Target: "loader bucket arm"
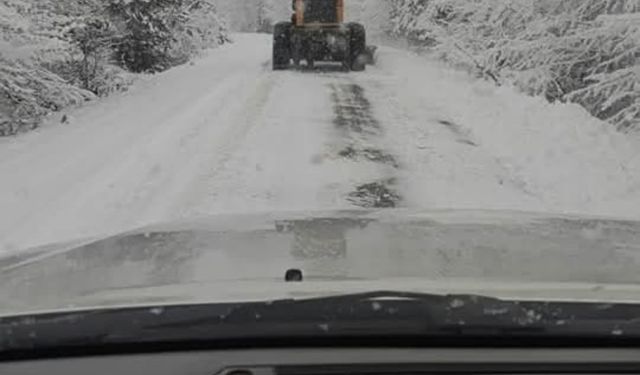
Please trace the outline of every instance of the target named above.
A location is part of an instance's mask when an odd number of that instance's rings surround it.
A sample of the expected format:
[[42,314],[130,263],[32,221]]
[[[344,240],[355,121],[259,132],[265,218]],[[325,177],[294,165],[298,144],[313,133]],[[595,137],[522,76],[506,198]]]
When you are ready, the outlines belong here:
[[294,0],[294,5],[296,26],[300,27],[304,25],[304,0]]
[[344,0],[337,0],[337,5],[336,3],[337,11],[337,19],[339,24],[342,24],[344,21],[344,9],[345,11],[344,4]]

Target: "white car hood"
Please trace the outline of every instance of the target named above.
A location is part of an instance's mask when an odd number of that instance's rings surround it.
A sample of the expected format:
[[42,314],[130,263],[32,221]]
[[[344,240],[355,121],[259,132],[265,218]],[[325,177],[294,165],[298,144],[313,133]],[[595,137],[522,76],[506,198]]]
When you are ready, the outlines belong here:
[[472,295],[489,296],[506,300],[564,302],[623,303],[640,303],[640,286],[616,284],[519,282],[491,281],[479,279],[450,279],[446,280],[408,279],[394,279],[355,281],[308,280],[301,283],[286,283],[274,280],[237,281],[197,284],[174,285],[104,291],[82,297],[70,308],[79,309],[102,307],[125,307],[159,305],[168,306],[172,305],[269,301],[284,299],[305,299],[380,291],[388,291],[450,295]]
[[[79,241],[69,244],[29,250],[0,260],[0,316],[37,312],[147,305],[258,301],[292,298],[305,298],[383,290],[444,294],[475,294],[512,299],[612,302],[639,302],[640,296],[640,223],[597,218],[553,217],[537,214],[505,212],[411,212],[390,210],[379,212],[361,211],[272,215],[230,216],[151,227],[104,239]],[[303,283],[284,283],[284,273],[291,268],[301,269],[305,275]]]

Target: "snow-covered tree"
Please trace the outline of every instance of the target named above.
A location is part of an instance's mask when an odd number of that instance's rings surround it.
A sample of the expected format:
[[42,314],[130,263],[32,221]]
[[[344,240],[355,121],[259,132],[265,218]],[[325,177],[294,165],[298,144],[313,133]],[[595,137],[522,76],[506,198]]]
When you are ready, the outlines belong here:
[[0,135],[12,134],[20,129],[36,127],[43,116],[53,111],[128,87],[130,78],[117,64],[135,71],[149,70],[158,71],[186,61],[202,50],[223,43],[226,39],[226,28],[219,18],[213,0],[3,0],[0,4]]
[[47,67],[59,60],[67,59],[72,49],[64,35],[64,30],[73,20],[73,7],[60,14],[56,13],[64,8],[61,3],[68,2],[71,6],[75,2],[62,0],[58,3],[48,0],[36,1],[5,0],[0,5],[0,30],[2,30],[2,41],[0,45],[0,135],[12,134],[21,129],[36,127],[42,117],[51,111],[57,110],[69,105],[81,103],[94,97],[92,93],[79,87],[75,86]]
[[391,30],[391,20],[390,15],[392,11],[392,4],[390,0],[346,0],[346,20],[350,21],[362,23],[365,27],[369,36],[375,37],[386,34]]
[[24,128],[36,128],[41,118],[51,111],[55,111],[70,105],[79,104],[94,97],[92,93],[69,84],[59,76],[47,70],[26,62],[7,60],[0,57],[0,135],[10,135]]
[[291,10],[291,0],[215,0],[220,15],[226,19],[229,26],[232,30],[240,32],[271,32],[273,26],[276,22],[290,20]]
[[393,0],[392,24],[394,32],[431,47],[439,57],[456,65],[469,67],[499,83],[507,81],[514,83],[527,93],[544,96],[551,101],[570,101],[579,103],[601,119],[609,120],[620,129],[640,129],[640,0]]

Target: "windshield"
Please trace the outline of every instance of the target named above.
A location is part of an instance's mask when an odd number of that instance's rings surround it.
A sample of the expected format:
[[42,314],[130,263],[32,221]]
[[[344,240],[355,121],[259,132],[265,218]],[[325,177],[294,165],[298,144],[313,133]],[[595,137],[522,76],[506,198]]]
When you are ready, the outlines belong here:
[[306,1],[304,5],[304,17],[305,21],[311,22],[330,23],[337,22],[337,0],[316,0],[314,1]]
[[[640,301],[640,83],[640,1],[631,0],[5,0],[0,5],[0,299],[5,313],[170,301],[237,301],[389,290],[423,293],[473,292],[496,297]],[[304,282],[283,290],[286,270],[301,270]]]

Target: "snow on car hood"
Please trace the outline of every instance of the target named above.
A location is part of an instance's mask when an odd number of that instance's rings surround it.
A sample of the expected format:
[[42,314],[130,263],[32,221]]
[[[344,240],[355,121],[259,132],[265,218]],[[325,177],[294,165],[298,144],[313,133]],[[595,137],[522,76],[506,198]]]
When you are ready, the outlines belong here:
[[[31,312],[138,305],[268,300],[283,298],[299,298],[378,290],[389,290],[437,293],[469,293],[511,298],[617,301],[640,301],[640,222],[508,212],[460,211],[412,212],[389,210],[228,216],[155,226],[103,239],[86,240],[25,251],[0,259],[0,316]],[[306,276],[303,283],[284,283],[284,274],[288,268],[300,268]]]

